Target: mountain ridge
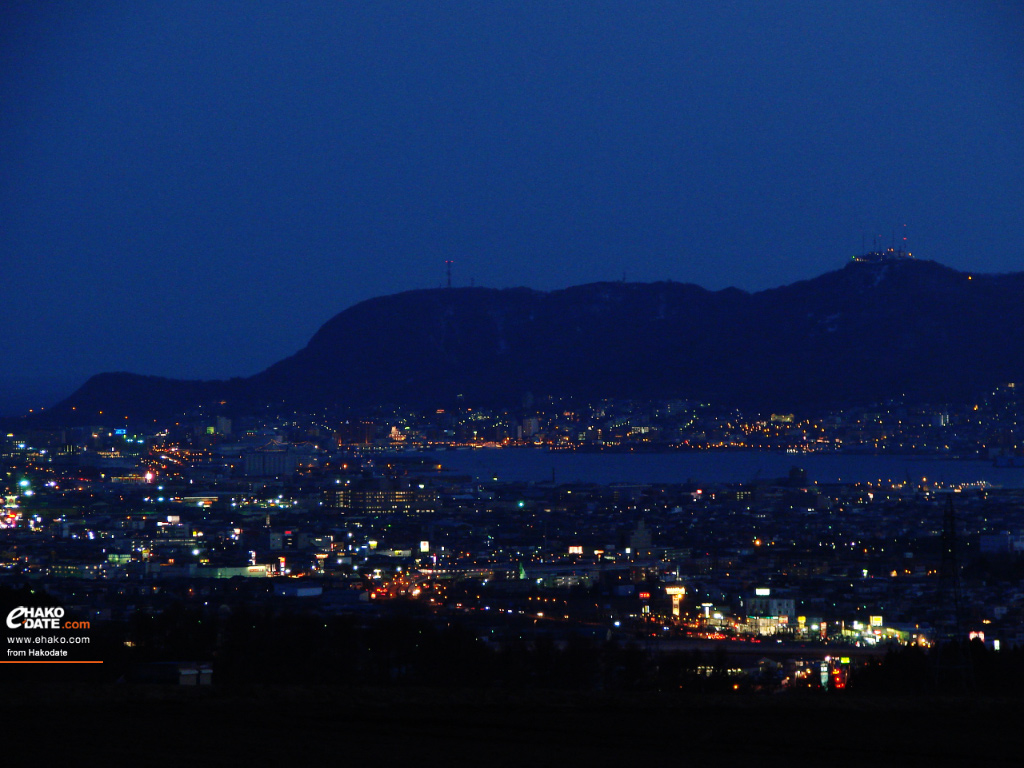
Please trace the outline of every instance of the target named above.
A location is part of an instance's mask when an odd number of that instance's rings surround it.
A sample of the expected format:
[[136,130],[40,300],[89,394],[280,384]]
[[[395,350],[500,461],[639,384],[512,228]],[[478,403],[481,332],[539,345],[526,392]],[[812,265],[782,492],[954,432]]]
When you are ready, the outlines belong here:
[[101,373],[45,414],[48,420],[76,421],[104,416],[157,419],[213,401],[237,410],[274,402],[302,409],[394,403],[419,407],[446,406],[461,396],[472,403],[517,405],[526,392],[592,398],[686,398],[761,408],[827,407],[901,397],[935,401],[962,400],[988,387],[1024,377],[1024,273],[989,275],[960,272],[934,262],[903,259],[874,263],[852,262],[840,269],[788,285],[752,293],[733,288],[712,291],[691,283],[594,283],[546,292],[525,288],[455,288],[421,289],[368,299],[343,310],[321,326],[302,349],[251,377],[215,381],[189,381],[127,373]]

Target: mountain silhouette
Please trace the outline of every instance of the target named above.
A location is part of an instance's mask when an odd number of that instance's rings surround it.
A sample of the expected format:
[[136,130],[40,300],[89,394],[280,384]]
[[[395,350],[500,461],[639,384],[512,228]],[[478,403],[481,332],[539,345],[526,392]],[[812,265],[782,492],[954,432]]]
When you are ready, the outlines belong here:
[[236,411],[274,403],[301,410],[384,404],[442,408],[461,396],[467,403],[516,405],[527,392],[590,398],[686,398],[742,407],[781,409],[837,406],[903,397],[918,402],[961,401],[997,384],[1024,378],[1024,273],[998,275],[966,274],[929,261],[901,259],[875,263],[853,262],[839,270],[779,288],[753,293],[731,288],[715,292],[683,283],[596,283],[543,293],[529,289],[447,288],[411,291],[368,300],[346,309],[323,325],[301,350],[252,377],[217,381],[186,381],[124,373],[100,373],[46,414],[47,421],[106,423],[122,418],[165,418],[211,402]]

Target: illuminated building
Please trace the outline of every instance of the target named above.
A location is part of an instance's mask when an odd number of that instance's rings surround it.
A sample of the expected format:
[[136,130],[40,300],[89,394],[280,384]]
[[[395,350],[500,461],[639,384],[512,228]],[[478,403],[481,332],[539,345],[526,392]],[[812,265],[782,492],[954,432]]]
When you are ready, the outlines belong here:
[[789,598],[772,597],[770,588],[758,588],[755,593],[755,597],[749,599],[747,607],[747,623],[758,634],[774,634],[782,628],[789,626],[789,617],[795,616],[795,599]]
[[327,504],[334,508],[355,514],[422,514],[436,511],[438,503],[437,492],[431,489],[410,487],[409,482],[379,478],[365,478],[349,485],[327,491]]

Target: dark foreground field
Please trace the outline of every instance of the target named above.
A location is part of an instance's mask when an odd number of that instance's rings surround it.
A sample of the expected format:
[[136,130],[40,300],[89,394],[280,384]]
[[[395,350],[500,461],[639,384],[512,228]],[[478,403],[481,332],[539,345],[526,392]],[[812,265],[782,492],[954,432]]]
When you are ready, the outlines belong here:
[[1022,699],[859,698],[832,694],[716,697],[548,692],[471,691],[319,687],[180,688],[123,685],[98,687],[5,685],[0,703],[5,764],[16,765],[16,758],[34,756],[93,764],[156,766],[175,765],[301,764],[444,765],[514,766],[591,765],[794,765],[805,761],[817,765],[1020,765]]

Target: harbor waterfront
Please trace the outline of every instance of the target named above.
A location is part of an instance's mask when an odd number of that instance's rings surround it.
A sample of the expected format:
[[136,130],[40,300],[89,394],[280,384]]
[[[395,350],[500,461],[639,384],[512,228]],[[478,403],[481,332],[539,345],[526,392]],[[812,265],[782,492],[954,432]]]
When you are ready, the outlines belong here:
[[446,470],[471,475],[474,479],[524,482],[589,483],[624,483],[749,482],[784,476],[795,466],[805,470],[809,481],[820,483],[870,483],[950,486],[954,485],[985,484],[1007,488],[1024,488],[1024,468],[1000,468],[987,461],[899,455],[866,455],[831,453],[790,453],[738,449],[710,451],[642,452],[600,452],[552,451],[542,448],[519,447],[440,451],[433,454]]

